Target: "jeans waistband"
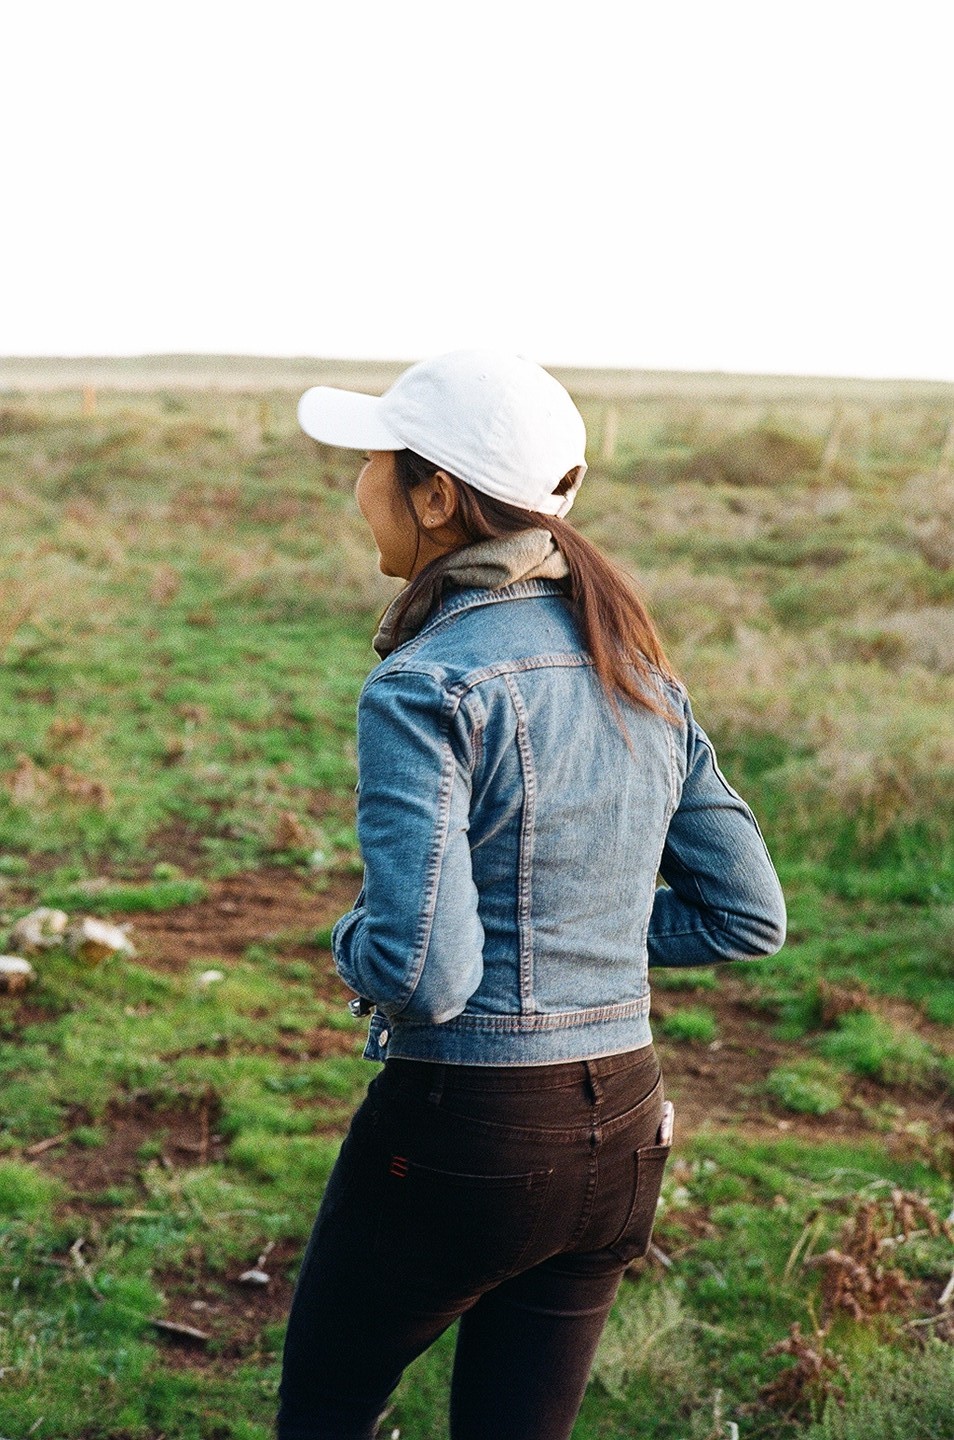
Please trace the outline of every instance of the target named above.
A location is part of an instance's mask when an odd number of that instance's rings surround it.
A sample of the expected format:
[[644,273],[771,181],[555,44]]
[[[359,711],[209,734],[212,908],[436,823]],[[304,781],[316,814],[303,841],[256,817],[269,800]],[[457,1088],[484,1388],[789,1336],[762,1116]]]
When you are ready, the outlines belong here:
[[575,1086],[593,1079],[603,1079],[625,1072],[638,1072],[645,1068],[657,1072],[659,1067],[654,1047],[651,1043],[636,1050],[583,1060],[531,1066],[503,1066],[461,1065],[399,1058],[389,1059],[384,1067],[387,1075],[408,1085],[430,1089],[438,1080],[442,1090],[472,1090],[522,1092]]

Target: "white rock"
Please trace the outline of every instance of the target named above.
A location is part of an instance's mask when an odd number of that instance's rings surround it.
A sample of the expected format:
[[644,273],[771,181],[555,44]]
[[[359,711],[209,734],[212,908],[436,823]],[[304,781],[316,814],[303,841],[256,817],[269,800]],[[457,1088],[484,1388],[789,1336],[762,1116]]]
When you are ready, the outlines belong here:
[[128,926],[120,926],[91,917],[84,917],[69,927],[65,937],[68,948],[75,954],[89,963],[95,964],[114,954],[135,955],[136,951],[127,933]]
[[10,933],[10,944],[26,954],[33,954],[62,944],[69,917],[65,911],[44,907],[39,907],[16,922]]
[[201,986],[208,986],[225,980],[225,976],[222,971],[215,969],[210,969],[201,973],[197,978],[197,984]]
[[271,1279],[270,1275],[261,1269],[254,1268],[240,1274],[239,1282],[245,1284],[263,1286],[269,1284]]
[[0,990],[9,993],[15,993],[26,988],[35,977],[35,971],[29,961],[19,956],[3,955],[0,959]]

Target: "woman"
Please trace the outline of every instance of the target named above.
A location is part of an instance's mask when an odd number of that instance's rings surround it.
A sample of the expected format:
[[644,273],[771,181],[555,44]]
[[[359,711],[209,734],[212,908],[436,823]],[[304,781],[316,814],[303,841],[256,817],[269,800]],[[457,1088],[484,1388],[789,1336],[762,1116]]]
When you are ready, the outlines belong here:
[[327,1188],[300,1271],[286,1338],[278,1428],[280,1440],[368,1440],[405,1366],[459,1318],[450,1407],[452,1440],[561,1440],[570,1435],[604,1323],[627,1264],[647,1251],[670,1137],[649,1023],[648,965],[695,965],[774,953],[784,941],[784,899],[753,815],[723,778],[643,607],[619,572],[564,520],[584,476],[584,423],[565,389],[535,364],[492,352],[460,350],[410,368],[382,398],[316,387],[302,397],[298,413],[305,432],[325,442],[367,451],[355,492],[387,573],[409,582],[385,613],[374,643],[382,661],[365,683],[358,707],[358,834],[365,865],[363,890],[332,936],[336,968],[372,1021],[365,1056],[384,1063],[354,1119]]

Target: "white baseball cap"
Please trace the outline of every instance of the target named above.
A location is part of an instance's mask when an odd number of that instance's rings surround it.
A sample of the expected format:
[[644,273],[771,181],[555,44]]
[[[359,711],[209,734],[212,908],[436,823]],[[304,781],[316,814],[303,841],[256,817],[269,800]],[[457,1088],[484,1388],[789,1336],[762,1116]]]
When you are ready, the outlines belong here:
[[[515,506],[549,515],[564,516],[570,509],[586,468],[584,455],[586,437],[583,419],[565,388],[541,366],[522,358],[482,348],[449,352],[413,365],[380,397],[323,386],[309,388],[298,402],[298,420],[306,434],[327,444],[356,449],[392,451],[410,449],[482,493]],[[552,493],[561,480],[576,467],[580,467],[571,490],[559,495]]]

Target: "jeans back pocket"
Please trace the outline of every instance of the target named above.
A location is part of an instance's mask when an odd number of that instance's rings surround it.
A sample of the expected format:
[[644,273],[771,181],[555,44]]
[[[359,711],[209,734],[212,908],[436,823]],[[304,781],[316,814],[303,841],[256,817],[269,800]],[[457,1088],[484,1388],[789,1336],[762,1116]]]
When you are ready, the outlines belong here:
[[665,1165],[672,1148],[671,1140],[665,1144],[656,1143],[636,1150],[633,1155],[634,1176],[632,1205],[625,1225],[619,1237],[608,1248],[624,1265],[645,1255],[649,1251]]
[[457,1173],[423,1165],[399,1156],[393,1156],[385,1177],[376,1243],[377,1258],[387,1268],[391,1282],[433,1303],[453,1304],[499,1282],[519,1269],[521,1260],[531,1245],[549,1188],[552,1170],[537,1170],[519,1174],[499,1175]]

